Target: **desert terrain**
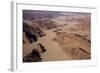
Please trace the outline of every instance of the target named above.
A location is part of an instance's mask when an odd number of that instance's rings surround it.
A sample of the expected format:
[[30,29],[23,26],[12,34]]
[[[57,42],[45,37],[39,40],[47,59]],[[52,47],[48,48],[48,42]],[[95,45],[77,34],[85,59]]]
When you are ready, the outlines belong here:
[[[53,61],[76,60],[86,60],[91,59],[91,15],[90,13],[86,13],[70,12],[65,12],[47,11],[40,11],[24,10],[23,13],[23,22],[27,24],[29,27],[31,33],[37,36],[37,41],[33,41],[33,39],[31,43],[30,42],[28,37],[27,37],[25,32],[23,30],[23,41],[24,39],[23,48],[23,58],[27,58],[26,56],[30,54],[31,53],[33,49],[39,48],[38,43],[42,44],[46,51],[43,53],[40,52],[41,60],[42,61]],[[32,62],[34,62],[33,60]]]

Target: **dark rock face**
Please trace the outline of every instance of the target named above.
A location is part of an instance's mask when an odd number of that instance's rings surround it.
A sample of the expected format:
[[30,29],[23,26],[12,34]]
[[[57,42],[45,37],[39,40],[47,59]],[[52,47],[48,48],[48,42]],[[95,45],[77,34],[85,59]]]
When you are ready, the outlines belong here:
[[39,51],[38,53],[35,49],[33,50],[32,51],[32,52],[23,58],[23,62],[34,62],[41,61],[41,57]]
[[30,43],[35,42],[39,39],[38,38],[36,34],[37,34],[41,37],[45,35],[37,26],[36,28],[32,27],[25,23],[23,23],[23,33],[24,31],[26,35],[30,42]]
[[28,38],[30,42],[31,43],[37,41],[37,39],[36,35],[34,35],[30,32],[26,31],[26,33],[25,31],[26,35]]
[[46,51],[45,47],[41,44],[39,42],[38,46],[39,45],[42,51],[42,52],[46,52]]
[[[42,53],[46,52],[46,50],[43,45],[39,43],[38,45],[41,47],[38,49],[33,49],[31,53],[27,55],[23,58],[23,62],[38,62],[42,61],[41,54]],[[40,48],[41,51],[39,51]]]

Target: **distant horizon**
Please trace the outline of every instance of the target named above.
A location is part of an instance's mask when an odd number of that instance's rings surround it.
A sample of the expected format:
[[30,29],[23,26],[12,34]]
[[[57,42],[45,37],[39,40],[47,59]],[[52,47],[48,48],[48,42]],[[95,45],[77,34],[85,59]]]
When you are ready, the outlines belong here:
[[78,14],[83,15],[87,15],[91,16],[91,13],[80,12],[76,12],[62,11],[55,11],[41,10],[23,10],[23,19],[30,20],[37,18],[40,18],[41,19],[45,17],[51,18],[60,16],[64,16],[65,14],[65,16],[74,15],[80,15]]

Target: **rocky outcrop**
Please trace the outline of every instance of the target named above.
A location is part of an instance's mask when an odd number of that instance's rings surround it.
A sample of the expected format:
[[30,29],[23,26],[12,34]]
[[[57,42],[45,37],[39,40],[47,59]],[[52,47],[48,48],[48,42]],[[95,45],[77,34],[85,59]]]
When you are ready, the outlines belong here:
[[[37,41],[39,37],[41,37],[45,36],[45,32],[44,34],[43,31],[40,31],[42,30],[37,27],[33,27],[28,25],[29,24],[23,23],[23,32],[25,32],[25,33],[24,37],[25,35],[29,40],[30,43],[35,42]],[[25,40],[23,40],[24,42],[25,44]]]
[[42,44],[38,43],[40,44],[36,44],[40,47],[38,48],[39,47],[35,48],[33,46],[33,48],[32,52],[27,55],[23,57],[23,62],[38,62],[42,61],[41,54],[45,52],[46,52],[46,49],[45,48]]

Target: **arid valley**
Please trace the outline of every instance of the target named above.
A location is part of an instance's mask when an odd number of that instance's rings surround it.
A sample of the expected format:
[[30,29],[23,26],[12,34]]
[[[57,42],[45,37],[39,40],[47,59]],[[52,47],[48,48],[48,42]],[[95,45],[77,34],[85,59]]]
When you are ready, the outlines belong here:
[[23,62],[33,62],[56,61],[79,60],[86,60],[91,59],[91,15],[90,13],[86,13],[70,12],[51,11],[45,11],[27,10],[23,10]]

